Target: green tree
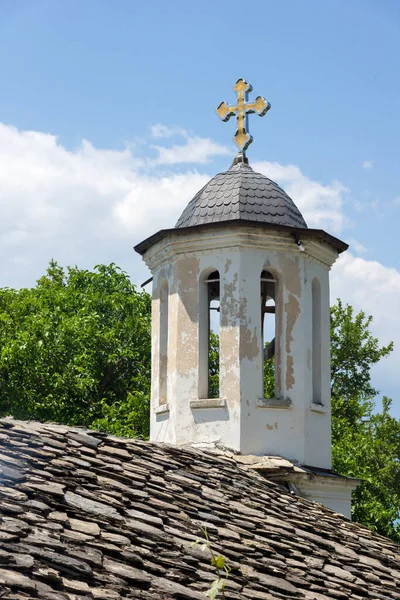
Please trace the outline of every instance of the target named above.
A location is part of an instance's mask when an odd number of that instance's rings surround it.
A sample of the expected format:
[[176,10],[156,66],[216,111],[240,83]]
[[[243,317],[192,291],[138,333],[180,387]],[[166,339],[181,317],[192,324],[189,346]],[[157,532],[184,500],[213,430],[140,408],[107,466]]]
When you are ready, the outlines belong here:
[[[274,398],[275,394],[275,374],[274,363],[275,365],[274,356],[264,361],[264,398]],[[265,346],[269,345],[265,342]]]
[[391,400],[384,396],[381,410],[377,410],[375,399],[378,393],[371,385],[371,368],[392,351],[393,343],[381,347],[369,329],[373,318],[361,311],[356,315],[351,305],[344,306],[340,300],[331,308],[331,380],[332,404],[332,442],[333,468],[341,474],[359,478],[363,481],[353,494],[352,514],[353,519],[366,525],[375,531],[400,542],[400,528],[398,522],[400,515],[400,421],[390,415]]
[[209,398],[218,398],[220,394],[219,389],[220,384],[219,377],[219,337],[214,331],[210,329],[209,344]]
[[[63,269],[52,261],[46,273],[33,289],[0,289],[0,415],[12,414],[15,418],[49,420],[101,429],[118,435],[147,437],[149,432],[150,359],[150,295],[137,291],[126,274],[114,265],[99,265],[93,271],[81,270],[76,267]],[[362,312],[355,314],[352,307],[338,302],[331,308],[332,408],[333,464],[337,472],[362,479],[362,483],[354,493],[353,518],[378,532],[400,541],[400,530],[397,523],[400,512],[400,422],[390,414],[391,401],[384,397],[382,410],[376,410],[375,400],[377,393],[371,383],[371,368],[391,352],[393,345],[381,346],[370,330],[372,318]],[[210,332],[210,396],[219,396],[219,337]],[[274,384],[273,360],[269,360],[264,369],[266,398],[273,396]]]
[[354,520],[366,525],[374,531],[389,537],[400,543],[400,527],[398,521],[400,514],[400,424],[399,420],[390,415],[391,400],[385,397],[382,401],[382,410],[374,414],[371,409],[365,418],[359,420],[355,425],[349,422],[345,416],[336,416],[333,420],[333,465],[336,471],[341,474],[360,478],[362,482],[353,494],[352,515]]
[[371,386],[371,368],[383,358],[389,355],[393,348],[393,343],[380,347],[378,339],[373,336],[370,330],[372,316],[368,316],[362,311],[355,315],[353,307],[349,305],[344,306],[339,298],[335,305],[331,307],[331,390],[333,401],[332,409],[334,417],[344,417],[355,426],[360,419],[369,415],[374,406],[374,399],[379,392]]
[[47,271],[34,288],[17,290],[0,289],[0,415],[12,414],[15,418],[49,420],[75,425],[98,427],[120,435],[148,435],[148,420],[150,381],[150,298],[147,293],[138,293],[126,274],[114,265],[98,265],[93,272],[69,267],[65,270],[52,261]]

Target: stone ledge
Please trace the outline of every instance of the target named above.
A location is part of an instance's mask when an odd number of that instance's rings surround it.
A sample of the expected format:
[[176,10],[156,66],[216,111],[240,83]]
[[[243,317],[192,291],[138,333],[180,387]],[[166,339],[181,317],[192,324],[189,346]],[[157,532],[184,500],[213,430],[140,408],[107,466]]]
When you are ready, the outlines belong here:
[[156,415],[163,414],[169,412],[169,404],[167,403],[163,404],[161,404],[158,406],[154,408],[154,412]]
[[190,400],[190,408],[195,409],[221,408],[226,407],[227,403],[225,398],[212,398],[210,399],[204,399]]
[[311,411],[323,414],[326,414],[328,409],[327,408],[325,405],[317,403],[311,403],[310,408]]
[[278,398],[267,399],[263,398],[256,399],[256,408],[264,408],[287,409],[292,409],[292,403],[290,399]]

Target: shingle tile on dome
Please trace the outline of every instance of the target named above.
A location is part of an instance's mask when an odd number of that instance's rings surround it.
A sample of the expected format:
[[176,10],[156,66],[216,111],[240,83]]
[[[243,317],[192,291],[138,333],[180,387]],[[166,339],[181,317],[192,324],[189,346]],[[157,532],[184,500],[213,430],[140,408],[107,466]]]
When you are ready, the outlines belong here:
[[285,191],[274,182],[262,174],[254,172],[243,155],[238,155],[228,171],[218,174],[209,181],[194,197],[189,203],[178,220],[175,227],[180,228],[239,219],[302,228],[307,228],[307,224],[295,204]]
[[121,439],[98,432],[47,423],[26,422],[2,419],[0,423],[0,598],[10,600],[128,600],[206,600],[206,592],[216,575],[208,554],[192,543],[202,535],[202,527],[206,527],[215,552],[224,555],[231,569],[225,591],[227,600],[353,600],[357,599],[394,600],[400,598],[400,569],[399,546],[318,504],[289,493],[284,486],[242,466],[226,454],[215,455],[200,449],[183,448],[131,439]]

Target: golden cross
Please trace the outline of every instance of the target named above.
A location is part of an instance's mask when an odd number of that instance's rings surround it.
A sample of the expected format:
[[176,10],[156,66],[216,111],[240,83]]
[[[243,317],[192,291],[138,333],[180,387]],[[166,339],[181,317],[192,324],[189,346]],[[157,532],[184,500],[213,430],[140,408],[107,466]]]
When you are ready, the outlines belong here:
[[230,106],[223,102],[216,109],[218,114],[223,121],[228,121],[231,117],[236,115],[237,121],[237,128],[234,139],[239,148],[244,152],[252,142],[253,138],[248,132],[248,115],[255,112],[260,116],[264,116],[271,107],[270,103],[259,95],[254,102],[248,102],[248,94],[253,90],[252,86],[243,79],[239,79],[236,83],[233,89],[237,92],[237,104],[234,106]]

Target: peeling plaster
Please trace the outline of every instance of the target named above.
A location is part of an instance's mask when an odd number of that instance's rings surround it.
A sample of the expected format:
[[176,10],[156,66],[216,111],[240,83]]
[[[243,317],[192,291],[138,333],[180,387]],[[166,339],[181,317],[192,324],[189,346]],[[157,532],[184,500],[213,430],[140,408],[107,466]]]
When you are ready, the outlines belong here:
[[294,375],[294,371],[293,367],[294,363],[293,357],[289,354],[287,357],[286,379],[286,387],[289,391],[294,386],[295,382]]
[[221,389],[223,396],[230,400],[240,403],[240,396],[238,396],[239,378],[240,377],[238,344],[239,336],[239,332],[237,328],[221,328],[220,337],[221,343],[227,350],[221,357],[221,365],[220,369],[221,383]]
[[278,422],[274,422],[272,425],[268,423],[266,423],[266,428],[270,431],[275,430],[273,429],[278,430],[279,427]]
[[175,330],[175,335],[170,339],[168,352],[170,356],[174,356],[175,360],[171,362],[171,367],[179,377],[184,389],[189,393],[195,382],[199,357],[198,352],[198,317],[199,309],[198,286],[200,267],[200,259],[195,257],[186,257],[178,259],[174,265],[173,279],[176,281],[177,291],[174,297],[174,302],[170,302],[171,329]]
[[[239,452],[263,455],[276,454],[289,457],[305,464],[316,464],[327,469],[331,468],[330,445],[330,411],[325,414],[309,411],[312,381],[312,362],[310,316],[307,307],[310,280],[315,276],[320,277],[324,291],[323,301],[328,302],[328,270],[332,259],[323,244],[315,243],[311,249],[313,257],[307,253],[299,254],[291,236],[265,232],[245,236],[242,231],[228,226],[216,235],[214,231],[202,233],[196,232],[178,239],[163,240],[148,251],[146,258],[154,275],[153,294],[153,334],[152,407],[159,401],[159,310],[160,284],[167,279],[170,292],[169,315],[170,332],[168,348],[168,397],[170,412],[162,417],[151,412],[151,438],[174,444],[219,440],[222,444]],[[203,298],[199,288],[199,279],[211,267],[221,274],[221,306],[220,321],[221,361],[220,366],[221,398],[226,400],[226,408],[190,409],[190,401],[199,398],[199,382],[200,360],[199,332],[203,318]],[[278,281],[276,289],[276,398],[296,398],[290,405],[261,407],[257,402],[262,392],[262,341],[260,333],[259,279],[262,269],[272,272]],[[323,380],[324,393],[329,400],[329,377]],[[323,330],[325,346],[329,331],[328,321]],[[326,322],[330,318],[326,310]]]
[[223,295],[221,295],[220,320],[220,327],[233,326],[237,325],[236,318],[239,311],[238,302],[235,298],[235,293],[237,292],[238,274],[239,273],[235,273],[233,279],[232,283],[224,283]]
[[198,295],[197,291],[198,287],[198,282],[200,270],[200,262],[198,258],[192,257],[177,261],[176,266],[176,279],[178,287],[178,293],[183,304],[190,319],[197,322],[198,318]]
[[299,302],[293,294],[289,294],[289,298],[285,305],[285,310],[287,318],[286,331],[286,352],[290,354],[291,348],[291,343],[293,340],[292,333],[295,323],[300,312],[300,306]]
[[259,355],[260,349],[257,343],[257,331],[255,327],[253,330],[253,334],[249,328],[242,328],[241,334],[240,345],[240,355],[242,359],[246,358],[250,360],[255,359]]
[[286,351],[287,355],[286,374],[286,387],[289,391],[293,386],[295,382],[294,375],[294,360],[290,353],[291,351],[291,343],[293,340],[292,334],[295,323],[300,312],[300,305],[298,300],[293,294],[289,294],[289,298],[285,305],[286,317]]
[[300,271],[299,258],[291,256],[281,256],[280,263],[281,269],[284,274],[284,279],[287,290],[298,297],[301,297],[301,290]]
[[282,353],[281,349],[283,348],[283,325],[282,321],[283,317],[282,311],[283,303],[283,289],[282,278],[280,275],[279,277],[275,292],[276,296],[275,301],[276,310],[275,321],[275,367],[276,371],[275,378],[275,396],[279,398],[282,393]]
[[248,303],[246,297],[242,297],[240,301],[239,314],[240,322],[242,323],[246,323],[247,325],[247,312],[248,314],[247,307]]

